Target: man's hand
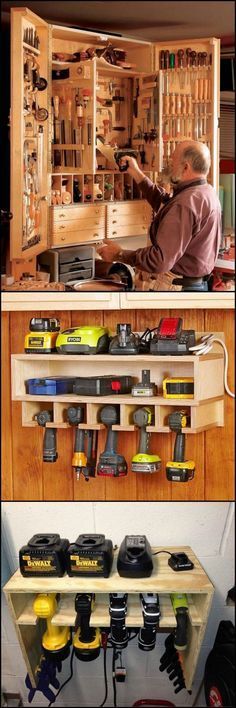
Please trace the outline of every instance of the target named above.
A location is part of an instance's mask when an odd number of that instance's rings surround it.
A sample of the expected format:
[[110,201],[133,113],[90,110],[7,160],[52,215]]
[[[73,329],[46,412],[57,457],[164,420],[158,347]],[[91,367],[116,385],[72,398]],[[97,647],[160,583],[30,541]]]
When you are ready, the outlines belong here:
[[120,160],[120,164],[124,166],[127,162],[129,166],[127,170],[127,173],[131,175],[137,184],[142,181],[145,177],[144,173],[141,171],[135,158],[128,156],[123,155]]
[[122,251],[122,249],[118,246],[113,243],[109,243],[111,242],[107,240],[104,240],[103,244],[98,246],[96,249],[96,251],[101,257],[103,261],[108,262],[114,262],[118,256]]

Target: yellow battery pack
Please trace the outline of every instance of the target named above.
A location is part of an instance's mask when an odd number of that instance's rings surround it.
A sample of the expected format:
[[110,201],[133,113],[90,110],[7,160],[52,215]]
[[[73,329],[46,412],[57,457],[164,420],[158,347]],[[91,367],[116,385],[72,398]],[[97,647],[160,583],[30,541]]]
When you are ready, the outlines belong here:
[[41,318],[35,317],[30,320],[29,333],[25,336],[24,347],[26,353],[42,353],[49,354],[56,351],[56,341],[60,327],[59,321],[55,318]]
[[185,377],[181,378],[165,378],[163,381],[163,397],[167,399],[190,399],[194,397],[194,379],[191,377]]

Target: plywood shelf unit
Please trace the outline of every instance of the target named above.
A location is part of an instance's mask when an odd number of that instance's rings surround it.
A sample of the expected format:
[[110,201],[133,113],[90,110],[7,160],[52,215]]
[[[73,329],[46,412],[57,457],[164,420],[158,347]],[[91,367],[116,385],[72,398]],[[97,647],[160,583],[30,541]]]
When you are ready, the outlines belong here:
[[[191,689],[200,650],[203,640],[214,591],[213,585],[190,547],[168,547],[164,550],[172,552],[186,552],[194,564],[193,570],[179,573],[174,572],[168,564],[168,555],[164,553],[153,556],[154,566],[153,572],[150,578],[140,579],[121,578],[116,571],[117,551],[115,552],[113,566],[109,578],[71,578],[66,575],[61,578],[23,578],[18,569],[4,587],[4,592],[15,624],[16,630],[32,683],[35,684],[35,670],[38,663],[41,651],[41,641],[42,635],[45,630],[45,623],[34,616],[33,607],[34,599],[39,592],[58,593],[58,606],[52,622],[54,625],[75,627],[75,620],[74,599],[77,592],[95,592],[95,603],[90,622],[91,626],[98,627],[109,627],[110,621],[108,608],[109,602],[109,592],[128,592],[128,611],[126,621],[127,627],[139,627],[143,625],[143,619],[139,599],[139,593],[155,592],[159,594],[161,616],[160,620],[159,631],[169,633],[176,625],[176,620],[170,599],[170,593],[177,592],[187,593],[189,609],[188,640],[188,648],[183,654],[183,666],[187,690]],[[154,547],[153,553],[164,549],[160,547]]]
[[[175,407],[187,409],[190,421],[189,426],[185,429],[186,433],[196,433],[224,425],[224,394],[223,375],[224,361],[222,353],[219,349],[201,357],[190,355],[183,356],[125,355],[124,356],[104,354],[93,356],[86,355],[34,354],[20,354],[12,355],[12,400],[22,402],[22,425],[28,427],[38,426],[34,416],[45,407],[53,409],[53,422],[48,424],[49,427],[65,428],[70,427],[67,422],[66,413],[68,406],[73,403],[82,404],[85,410],[84,422],[81,427],[101,430],[100,409],[107,404],[114,404],[119,407],[120,417],[119,425],[114,426],[115,431],[134,432],[133,413],[138,407],[146,405],[151,406],[153,413],[153,422],[148,431],[155,433],[169,433],[168,416]],[[106,396],[80,396],[72,393],[54,396],[34,396],[26,393],[25,383],[29,378],[51,376],[94,376],[95,362],[97,375],[112,374],[124,374],[133,376],[136,381],[140,381],[142,369],[149,369],[151,378],[157,385],[159,394],[153,398],[145,397],[135,397],[130,394]],[[194,377],[194,397],[189,399],[165,399],[162,394],[162,381],[166,377]]]

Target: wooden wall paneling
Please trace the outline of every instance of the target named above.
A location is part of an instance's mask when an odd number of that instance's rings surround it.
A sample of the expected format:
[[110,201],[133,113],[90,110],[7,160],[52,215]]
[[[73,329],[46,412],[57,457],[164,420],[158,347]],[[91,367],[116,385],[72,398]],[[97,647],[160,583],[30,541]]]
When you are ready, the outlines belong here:
[[[77,501],[81,500],[86,501],[105,500],[105,478],[100,477],[91,478],[87,483],[83,477],[77,482],[75,473],[73,471],[73,498]],[[78,311],[72,311],[71,316],[71,326],[81,325],[81,326],[90,324],[95,326],[104,325],[104,315],[103,311],[80,311],[78,306]],[[99,431],[98,436],[98,453],[97,460],[100,453],[104,448],[104,443],[105,437],[103,431]],[[94,355],[94,370],[93,374],[96,375],[96,359]],[[72,435],[72,433],[68,431],[66,433]],[[80,360],[84,360],[82,356]]]
[[[57,442],[58,458],[55,463],[43,463],[43,498],[48,501],[69,500],[73,500],[73,472],[71,464],[73,446],[72,439],[72,431],[65,429],[57,429]],[[56,311],[53,314],[60,322],[61,331],[71,326],[71,311]],[[42,311],[41,314],[42,317],[52,316],[52,312]]]
[[1,434],[2,446],[1,453],[2,487],[2,498],[6,500],[12,499],[13,489],[12,466],[12,421],[11,398],[11,380],[10,357],[10,341],[9,337],[10,317],[9,313],[3,312],[2,315],[2,325],[1,370],[2,374],[1,411]]
[[[196,501],[194,500],[204,499],[204,481],[206,472],[205,467],[205,440],[204,433],[187,435],[186,444],[186,459],[192,459],[195,461],[196,469],[194,479],[189,482],[183,483],[172,483],[172,499],[185,501],[189,500]],[[193,329],[196,331],[201,332],[205,330],[204,315],[204,310],[170,310],[170,316],[176,317],[180,316],[183,320],[183,329]],[[172,441],[172,451],[173,449],[174,435]]]
[[[205,447],[205,464],[206,468],[205,483],[205,492],[204,496],[206,500],[234,500],[234,401],[229,395],[225,394],[225,426],[217,431],[213,429],[204,433],[206,442]],[[206,331],[223,331],[225,335],[225,341],[228,351],[229,358],[228,379],[229,388],[233,391],[235,386],[234,371],[235,342],[234,337],[234,311],[225,310],[205,311],[205,327]],[[217,435],[217,445],[216,442],[216,433]]]
[[[124,455],[128,465],[128,473],[126,477],[115,479],[109,478],[105,480],[106,488],[106,500],[112,500],[114,501],[136,499],[137,495],[136,478],[135,474],[131,472],[131,460],[136,451],[136,437],[134,433],[120,432],[118,435],[118,452]],[[116,327],[118,323],[130,323],[132,328],[135,332],[135,311],[125,311],[127,310],[115,311],[104,311],[104,325],[109,327],[114,335],[116,332]]]
[[[43,500],[42,472],[42,431],[38,428],[33,429],[33,433],[29,435],[29,429],[22,426],[22,407],[21,402],[12,402],[12,429],[11,433],[12,437],[13,453],[12,457],[13,461],[13,499],[21,501],[26,500]],[[10,347],[11,353],[22,353],[24,350],[24,338],[29,329],[30,315],[26,312],[10,312]],[[40,312],[34,312],[35,316],[40,316]]]

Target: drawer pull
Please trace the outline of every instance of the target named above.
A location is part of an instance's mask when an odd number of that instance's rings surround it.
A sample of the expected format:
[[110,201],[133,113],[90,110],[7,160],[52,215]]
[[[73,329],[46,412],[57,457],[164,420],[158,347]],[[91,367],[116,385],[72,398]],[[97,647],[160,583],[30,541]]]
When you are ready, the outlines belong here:
[[117,232],[115,231],[112,232],[113,235],[117,235]]
[[99,221],[95,221],[95,225],[99,225]]
[[112,209],[113,213],[117,212],[117,209]]
[[115,220],[113,220],[112,223],[115,224],[118,222]]
[[59,214],[59,218],[65,218],[66,215],[63,213],[64,214]]
[[99,209],[95,209],[95,213],[98,214],[99,213]]
[[63,236],[62,238],[61,236],[61,241],[65,241],[65,236]]
[[93,236],[94,238],[98,238],[99,236],[99,234],[98,233],[94,233]]
[[61,230],[66,228],[65,225],[60,225],[59,229]]

